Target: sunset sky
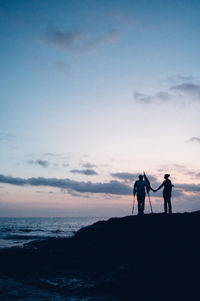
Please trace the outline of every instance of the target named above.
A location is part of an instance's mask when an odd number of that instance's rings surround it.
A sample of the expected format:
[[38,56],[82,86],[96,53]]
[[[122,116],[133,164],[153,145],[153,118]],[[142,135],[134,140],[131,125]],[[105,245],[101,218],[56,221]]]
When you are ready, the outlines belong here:
[[[132,186],[138,175],[145,171],[155,189],[161,184],[165,173],[170,173],[174,186],[172,202],[174,211],[191,211],[200,209],[200,58],[200,0],[194,0],[108,0],[0,0],[0,181],[0,216],[119,216],[131,214],[132,196]],[[163,211],[162,191],[151,195],[154,212]],[[149,205],[146,201],[146,212],[149,212]]]

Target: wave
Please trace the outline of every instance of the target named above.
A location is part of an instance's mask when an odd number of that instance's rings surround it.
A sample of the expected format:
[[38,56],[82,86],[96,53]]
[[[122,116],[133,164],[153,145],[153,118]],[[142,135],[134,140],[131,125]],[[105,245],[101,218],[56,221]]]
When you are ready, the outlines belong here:
[[56,230],[52,230],[51,233],[57,234],[58,233],[63,233],[65,232],[59,229]]
[[46,239],[50,237],[48,236],[34,236],[28,235],[30,236],[26,235],[11,235],[3,237],[2,238],[2,239],[7,240],[33,240]]
[[44,232],[44,230],[40,229],[27,229],[29,228],[25,229],[27,228],[23,229],[24,228],[20,229],[19,228],[18,232],[23,232],[27,233],[32,232]]
[[18,229],[14,228],[4,228],[6,229],[1,229],[0,232],[6,233],[7,232],[11,232],[15,233],[18,232],[26,233],[35,232],[43,232],[45,231],[41,229],[37,229],[21,228]]
[[0,232],[13,232],[14,229],[10,228],[4,228],[6,229],[1,229]]

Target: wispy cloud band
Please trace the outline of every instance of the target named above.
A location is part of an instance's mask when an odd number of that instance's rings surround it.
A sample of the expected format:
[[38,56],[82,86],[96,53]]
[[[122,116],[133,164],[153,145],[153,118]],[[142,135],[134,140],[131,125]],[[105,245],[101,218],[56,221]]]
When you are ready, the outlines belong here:
[[166,91],[160,91],[153,94],[147,94],[136,91],[134,92],[133,96],[136,101],[140,103],[148,104],[152,103],[157,102],[165,103],[170,101],[177,100],[180,102],[186,102],[184,101],[195,102],[200,102],[200,86],[199,84],[195,84],[191,82],[183,82],[185,83],[175,84],[171,85]]
[[119,195],[129,195],[131,192],[131,187],[125,184],[118,181],[112,181],[105,183],[93,183],[89,181],[87,182],[81,182],[68,179],[46,178],[41,177],[35,178],[29,178],[27,179],[16,177],[0,175],[0,183],[10,184],[20,186],[30,185],[33,186],[47,186],[59,188],[68,190],[69,194],[71,190],[74,191],[82,193],[101,193]]
[[188,142],[195,142],[200,143],[200,137],[194,136],[188,140],[190,141]]
[[73,169],[69,171],[72,173],[80,174],[87,175],[98,175],[98,174],[95,170],[91,169]]
[[[128,183],[115,180],[111,180],[110,182],[97,183],[89,182],[77,181],[69,179],[47,178],[40,177],[24,179],[24,178],[8,176],[0,175],[0,183],[9,184],[19,186],[24,186],[28,185],[35,186],[46,186],[63,189],[68,191],[72,196],[74,192],[83,193],[97,193],[117,195],[130,195],[132,192],[132,185],[129,185]],[[177,196],[184,195],[184,192],[200,193],[200,185],[196,184],[176,184],[174,190],[173,194]],[[151,178],[152,182],[156,178]],[[120,178],[124,179],[124,175]],[[157,184],[156,179],[154,184]]]
[[34,165],[38,165],[44,168],[48,167],[50,164],[48,161],[39,159],[37,160],[29,160],[28,163]]
[[118,40],[120,34],[118,30],[116,29],[112,29],[105,32],[99,35],[98,36],[91,33],[88,33],[81,30],[80,31],[64,30],[57,29],[51,26],[48,26],[44,34],[43,38],[43,42],[50,46],[54,46],[62,50],[74,51],[81,52],[86,52],[91,51],[104,45],[112,43]]

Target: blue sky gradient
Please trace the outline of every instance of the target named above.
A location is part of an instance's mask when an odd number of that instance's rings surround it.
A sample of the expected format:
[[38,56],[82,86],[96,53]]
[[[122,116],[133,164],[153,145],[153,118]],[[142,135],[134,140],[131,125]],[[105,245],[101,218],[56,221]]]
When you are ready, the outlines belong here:
[[[0,216],[44,214],[46,208],[52,208],[55,216],[63,209],[65,215],[99,214],[118,215],[128,214],[130,210],[130,199],[127,194],[138,174],[145,170],[147,174],[154,176],[154,186],[159,185],[165,172],[170,172],[173,181],[178,187],[174,193],[174,209],[178,211],[199,209],[199,191],[195,188],[199,183],[199,172],[200,164],[198,160],[200,143],[199,123],[200,87],[200,63],[199,59],[200,45],[200,2],[184,0],[179,1],[165,0],[140,1],[50,0],[8,1],[0,1],[0,42],[1,46],[0,67],[0,118],[1,122],[0,133],[1,154],[0,159]],[[109,186],[112,190],[99,192],[74,190],[68,186],[69,181],[75,181],[78,186],[82,183],[88,187],[88,182],[105,187]],[[68,179],[64,188],[59,186],[41,186],[38,194],[38,187],[32,186],[30,178],[42,178],[42,184],[49,179]],[[160,194],[152,196],[155,210],[162,211],[162,199]],[[133,174],[132,181],[113,177],[115,173]],[[12,178],[20,178],[26,185],[14,185]],[[112,192],[124,186],[124,193],[117,196]],[[58,201],[61,209],[56,211]],[[193,190],[189,189],[187,185],[193,185]]]

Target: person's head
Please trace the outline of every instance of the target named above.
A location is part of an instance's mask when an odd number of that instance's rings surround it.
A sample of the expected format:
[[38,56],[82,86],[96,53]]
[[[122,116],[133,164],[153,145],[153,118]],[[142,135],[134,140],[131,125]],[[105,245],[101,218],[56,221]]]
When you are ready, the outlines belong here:
[[165,174],[164,177],[164,179],[168,179],[170,175],[169,174]]
[[143,180],[143,175],[139,175],[139,180]]

